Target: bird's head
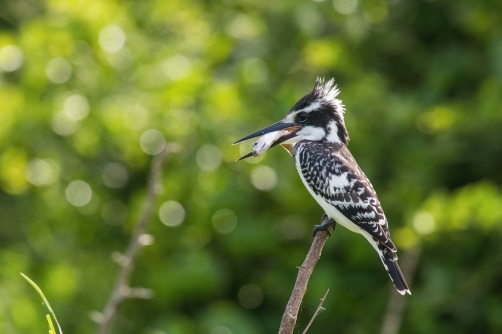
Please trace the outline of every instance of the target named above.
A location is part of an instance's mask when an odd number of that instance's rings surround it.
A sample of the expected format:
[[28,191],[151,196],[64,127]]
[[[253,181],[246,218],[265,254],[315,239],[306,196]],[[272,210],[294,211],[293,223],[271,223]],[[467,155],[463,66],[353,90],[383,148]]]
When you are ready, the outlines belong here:
[[313,90],[308,94],[302,97],[291,109],[281,121],[255,132],[237,141],[234,144],[269,133],[277,131],[281,131],[281,135],[270,147],[280,144],[293,146],[298,142],[303,140],[316,141],[323,141],[347,145],[349,138],[347,130],[345,126],[343,114],[344,108],[342,101],[336,98],[339,93],[339,91],[334,83],[334,79],[325,82],[323,78],[317,77]]

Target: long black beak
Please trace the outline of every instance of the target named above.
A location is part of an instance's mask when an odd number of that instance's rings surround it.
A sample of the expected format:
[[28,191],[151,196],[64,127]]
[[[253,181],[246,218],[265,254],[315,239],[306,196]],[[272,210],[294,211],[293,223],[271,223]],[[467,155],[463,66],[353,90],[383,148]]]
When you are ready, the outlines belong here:
[[232,144],[234,145],[239,143],[265,134],[283,129],[293,127],[297,125],[294,123],[285,123],[282,121],[280,121],[276,123],[257,131],[247,136],[246,136],[235,142]]

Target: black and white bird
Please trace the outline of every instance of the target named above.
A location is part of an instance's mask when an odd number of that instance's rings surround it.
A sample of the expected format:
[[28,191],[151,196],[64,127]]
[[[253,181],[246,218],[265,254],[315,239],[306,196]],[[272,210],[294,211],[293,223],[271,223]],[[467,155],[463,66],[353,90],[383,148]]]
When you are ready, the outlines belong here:
[[[387,220],[374,188],[351,154],[347,147],[349,136],[344,121],[344,106],[338,98],[339,91],[333,79],[326,82],[318,77],[313,90],[298,101],[281,121],[249,135],[241,139],[234,144],[253,138],[273,133],[272,137],[275,142],[265,145],[266,149],[280,144],[290,152],[302,181],[310,193],[322,208],[330,219],[326,224],[315,226],[314,235],[319,230],[327,230],[328,225],[338,223],[352,231],[363,235],[378,253],[393,283],[400,294],[411,293],[397,262],[397,249],[390,237]],[[246,158],[254,154],[250,153],[240,159]]]

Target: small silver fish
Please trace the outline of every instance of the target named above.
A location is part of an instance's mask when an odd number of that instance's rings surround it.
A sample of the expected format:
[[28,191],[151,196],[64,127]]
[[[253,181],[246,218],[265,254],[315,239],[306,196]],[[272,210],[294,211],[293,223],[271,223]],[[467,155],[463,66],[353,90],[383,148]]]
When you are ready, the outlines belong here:
[[251,156],[258,157],[266,151],[285,133],[288,131],[280,130],[279,131],[271,132],[264,135],[258,138],[258,140],[254,142],[252,151],[238,159],[237,161],[245,159]]
[[285,131],[279,130],[280,131],[271,132],[264,135],[258,138],[258,140],[253,144],[252,155],[256,157],[259,156],[271,147],[277,139],[278,139],[283,135]]

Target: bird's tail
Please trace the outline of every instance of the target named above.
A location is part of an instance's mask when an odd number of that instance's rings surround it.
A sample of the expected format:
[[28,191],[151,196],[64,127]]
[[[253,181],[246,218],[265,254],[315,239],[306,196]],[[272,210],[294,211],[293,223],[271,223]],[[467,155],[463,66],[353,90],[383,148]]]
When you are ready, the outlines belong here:
[[409,287],[405,279],[397,262],[397,255],[393,252],[386,248],[382,246],[381,249],[379,246],[379,254],[382,261],[392,281],[398,292],[402,295],[406,293],[411,294]]

